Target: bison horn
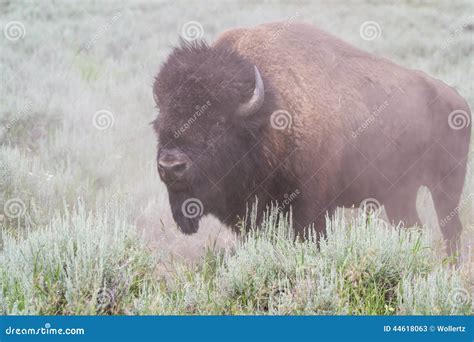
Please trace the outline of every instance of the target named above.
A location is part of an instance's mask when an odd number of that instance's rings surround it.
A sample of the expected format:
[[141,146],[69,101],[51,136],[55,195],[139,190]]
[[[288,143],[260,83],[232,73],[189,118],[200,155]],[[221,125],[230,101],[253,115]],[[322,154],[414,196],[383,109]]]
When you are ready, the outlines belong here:
[[251,115],[258,111],[262,105],[264,100],[264,85],[260,74],[258,68],[254,65],[255,77],[255,88],[252,96],[248,102],[240,104],[235,113],[239,116],[246,117]]

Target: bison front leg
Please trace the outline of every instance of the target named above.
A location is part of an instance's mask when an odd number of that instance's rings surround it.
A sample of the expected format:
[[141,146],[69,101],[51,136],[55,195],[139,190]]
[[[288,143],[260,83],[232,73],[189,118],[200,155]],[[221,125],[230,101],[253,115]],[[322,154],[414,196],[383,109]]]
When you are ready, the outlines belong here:
[[420,185],[414,182],[412,183],[393,191],[393,192],[383,203],[390,223],[396,226],[401,222],[403,223],[405,227],[422,226],[421,221],[418,215],[416,204],[418,189]]
[[317,235],[318,240],[326,235],[326,215],[332,216],[336,208],[335,206],[324,205],[325,201],[308,198],[303,198],[293,209],[293,225],[298,236],[302,238],[307,238],[309,229],[313,230]]

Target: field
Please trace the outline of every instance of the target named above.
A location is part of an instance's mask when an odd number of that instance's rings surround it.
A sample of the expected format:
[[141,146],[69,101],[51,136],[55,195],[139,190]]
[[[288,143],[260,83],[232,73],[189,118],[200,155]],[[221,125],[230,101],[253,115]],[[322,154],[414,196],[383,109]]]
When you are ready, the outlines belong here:
[[424,225],[423,229],[392,227],[384,223],[384,214],[367,216],[354,210],[341,210],[327,221],[328,235],[318,249],[313,235],[304,241],[292,239],[291,218],[269,209],[265,221],[238,238],[211,216],[203,219],[198,233],[187,237],[178,231],[172,219],[165,186],[160,182],[156,169],[156,138],[149,123],[157,116],[151,89],[156,73],[181,34],[197,34],[211,42],[224,29],[292,18],[313,24],[365,50],[412,69],[420,69],[456,88],[474,107],[473,62],[474,5],[469,1],[396,1],[392,2],[300,1],[156,1],[105,2],[0,1],[0,68],[1,82],[0,117],[0,314],[374,314],[472,314],[474,302],[474,178],[472,145],[463,196],[458,209],[464,226],[461,264],[456,268],[445,256],[431,197],[426,188],[419,191],[417,206]]

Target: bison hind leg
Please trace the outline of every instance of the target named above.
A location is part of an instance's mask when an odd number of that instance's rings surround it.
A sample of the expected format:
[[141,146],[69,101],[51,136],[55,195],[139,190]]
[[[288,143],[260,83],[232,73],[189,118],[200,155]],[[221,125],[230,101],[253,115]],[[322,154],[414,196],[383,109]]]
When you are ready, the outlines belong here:
[[463,178],[454,176],[457,173],[464,173],[463,170],[456,170],[455,172],[444,180],[437,186],[431,189],[434,205],[438,218],[439,226],[446,244],[446,251],[449,256],[458,256],[460,247],[460,239],[463,227],[459,217],[460,203],[463,182]]

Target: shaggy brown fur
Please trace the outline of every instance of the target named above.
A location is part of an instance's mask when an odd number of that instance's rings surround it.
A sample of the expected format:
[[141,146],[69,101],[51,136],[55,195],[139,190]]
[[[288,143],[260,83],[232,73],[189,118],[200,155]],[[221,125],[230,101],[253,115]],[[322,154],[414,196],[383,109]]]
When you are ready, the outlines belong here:
[[[273,23],[250,28],[234,29],[222,34],[212,47],[204,43],[182,44],[173,51],[156,78],[154,94],[161,113],[154,124],[159,138],[158,158],[168,152],[187,156],[190,168],[178,183],[167,183],[174,218],[185,234],[197,231],[199,218],[183,217],[182,202],[189,198],[198,198],[203,204],[203,215],[209,213],[232,225],[245,214],[246,202],[257,196],[262,207],[272,201],[281,202],[297,190],[298,194],[290,203],[293,208],[296,229],[300,231],[310,223],[324,233],[324,217],[338,206],[358,206],[364,199],[374,198],[384,205],[390,220],[397,223],[403,221],[408,226],[420,223],[416,210],[416,197],[419,186],[425,185],[431,190],[439,221],[450,215],[450,221],[441,225],[450,252],[457,248],[462,227],[455,209],[459,202],[464,180],[470,137],[470,126],[453,130],[448,123],[448,115],[455,110],[462,110],[470,117],[469,107],[455,90],[419,71],[408,70],[389,61],[373,56],[307,24],[293,23]],[[255,85],[254,64],[260,72],[265,88],[265,99],[262,107],[248,118],[235,115],[236,108],[251,97]],[[286,130],[274,129],[271,123],[273,112],[283,110],[290,114],[291,124]],[[211,104],[196,118],[195,111],[206,103]]]

